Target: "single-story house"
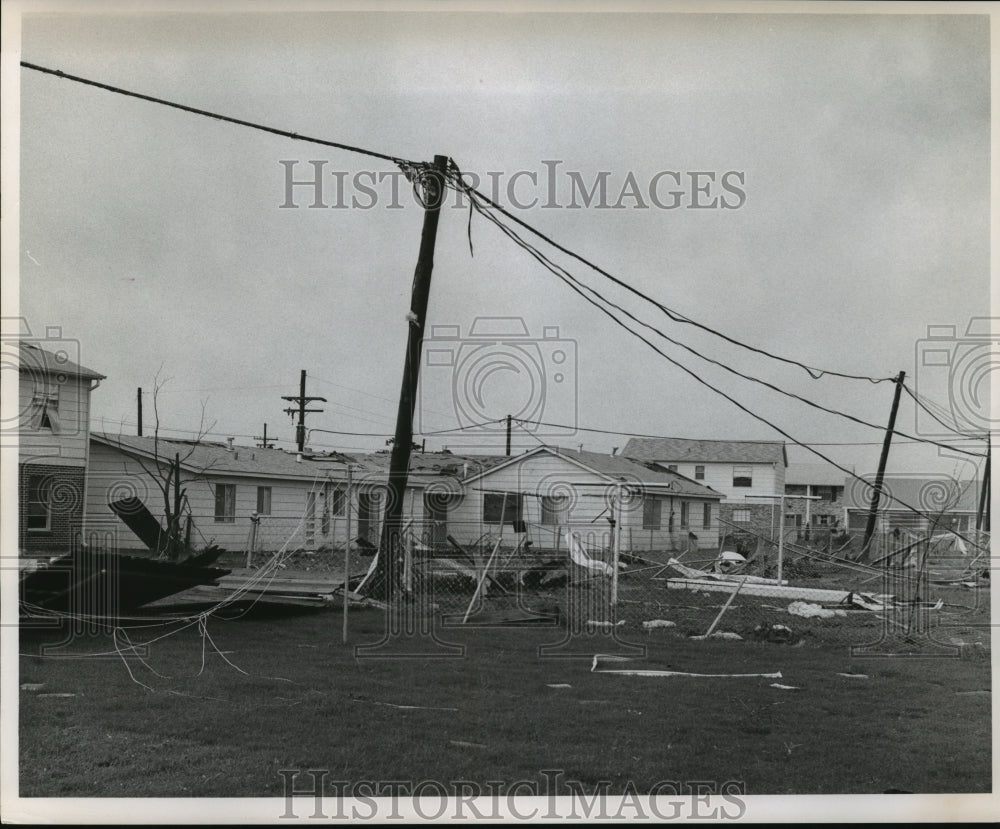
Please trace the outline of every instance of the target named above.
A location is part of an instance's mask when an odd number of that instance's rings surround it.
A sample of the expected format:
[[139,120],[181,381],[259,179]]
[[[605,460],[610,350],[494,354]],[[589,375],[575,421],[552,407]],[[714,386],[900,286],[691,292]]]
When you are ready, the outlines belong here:
[[611,543],[610,517],[614,516],[616,499],[621,503],[621,550],[687,550],[692,543],[701,548],[717,548],[719,540],[719,506],[721,494],[676,472],[656,468],[619,456],[541,446],[517,456],[504,458],[463,478],[463,493],[448,509],[448,530],[459,542],[473,542],[485,534],[512,533],[515,525],[522,524],[535,549],[564,549],[566,529],[583,534],[592,546],[609,548]]
[[[974,530],[980,492],[980,481],[975,479],[961,480],[946,475],[936,476],[891,474],[884,477],[877,518],[876,531],[908,530],[920,534],[942,532],[949,529],[964,533]],[[850,531],[864,531],[867,523],[874,484],[874,474],[860,481],[851,477],[845,481],[846,501],[846,522]]]

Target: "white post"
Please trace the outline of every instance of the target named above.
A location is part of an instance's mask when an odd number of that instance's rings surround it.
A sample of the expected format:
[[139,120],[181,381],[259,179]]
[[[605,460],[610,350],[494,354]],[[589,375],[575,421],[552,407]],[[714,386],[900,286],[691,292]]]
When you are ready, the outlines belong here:
[[780,499],[779,530],[777,567],[777,577],[779,585],[782,581],[783,561],[784,533],[785,497],[781,494]]
[[342,639],[346,645],[348,638],[348,589],[352,515],[352,468],[349,464],[347,471],[346,516],[346,535],[344,555],[343,611],[343,624]]
[[617,605],[618,595],[618,568],[620,553],[621,519],[621,485],[617,483],[616,488],[614,511],[615,522],[613,542],[612,581],[612,586],[611,603],[613,607]]

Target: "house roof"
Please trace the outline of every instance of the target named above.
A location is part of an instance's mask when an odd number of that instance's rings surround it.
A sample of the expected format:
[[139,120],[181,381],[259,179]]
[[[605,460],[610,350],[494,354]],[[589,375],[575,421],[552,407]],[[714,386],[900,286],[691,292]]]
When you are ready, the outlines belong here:
[[[879,509],[910,512],[909,506],[917,509],[930,517],[943,512],[962,512],[973,513],[977,510],[979,493],[979,480],[959,480],[945,475],[934,477],[895,475],[886,475],[883,481],[882,495]],[[874,476],[867,476],[863,482],[849,477],[845,482],[846,508],[868,510],[870,506]]]
[[509,458],[500,458],[501,462],[468,477],[466,483],[486,477],[503,467],[521,462],[527,458],[544,452],[558,456],[606,479],[632,484],[649,486],[659,491],[669,491],[676,494],[702,498],[723,498],[722,494],[675,472],[653,468],[645,464],[616,455],[566,449],[554,446],[540,446],[523,454]]
[[[327,453],[323,454],[303,453],[301,461],[297,459],[297,453],[273,448],[266,449],[236,445],[230,450],[228,444],[215,441],[190,441],[159,438],[159,442],[152,436],[113,435],[105,433],[93,433],[91,437],[102,444],[151,459],[156,451],[162,460],[169,460],[179,453],[185,470],[201,473],[207,470],[214,474],[311,481],[317,478],[346,479],[348,466],[352,466],[354,480],[359,483],[369,476],[383,482],[387,475],[391,456],[387,452],[368,454]],[[411,485],[425,486],[431,481],[460,481],[470,468],[481,468],[491,462],[499,463],[506,458],[456,456],[449,453],[412,453],[409,476]]]
[[691,462],[756,463],[779,464],[787,466],[787,457],[784,443],[779,441],[706,440],[674,438],[630,438],[622,453],[626,457],[641,461],[668,462],[686,461]]
[[22,340],[19,344],[19,371],[24,373],[52,375],[54,374],[65,375],[82,379],[106,379],[104,375],[70,360],[66,350],[60,349],[54,352],[43,349],[33,342],[26,342]]
[[843,470],[830,464],[812,463],[794,463],[788,465],[785,478],[786,485],[810,485],[843,487],[845,483]]

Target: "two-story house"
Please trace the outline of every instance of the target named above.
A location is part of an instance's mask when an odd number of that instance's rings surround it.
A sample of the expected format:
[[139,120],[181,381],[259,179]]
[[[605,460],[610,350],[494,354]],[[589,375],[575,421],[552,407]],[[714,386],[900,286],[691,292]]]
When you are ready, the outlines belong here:
[[722,494],[721,519],[735,524],[770,524],[776,499],[756,496],[775,496],[784,493],[787,458],[784,442],[760,441],[683,439],[678,438],[631,438],[621,455],[641,462],[651,463],[689,478]]
[[83,526],[84,500],[89,451],[90,394],[105,376],[72,360],[72,341],[60,348],[57,338],[49,337],[45,341],[46,348],[29,339],[19,342],[19,399],[18,422],[19,515],[18,538],[19,550],[25,553],[61,554],[69,551],[77,541]]
[[845,472],[831,464],[813,463],[793,463],[787,467],[784,493],[789,496],[785,504],[785,528],[797,528],[802,533],[817,528],[842,528],[846,523]]

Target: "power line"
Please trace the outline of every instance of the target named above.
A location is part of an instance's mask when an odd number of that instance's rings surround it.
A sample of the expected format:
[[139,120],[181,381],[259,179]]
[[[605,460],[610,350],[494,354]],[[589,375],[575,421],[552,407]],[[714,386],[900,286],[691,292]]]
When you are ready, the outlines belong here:
[[674,310],[613,275],[581,255],[563,246],[528,223],[519,218],[478,190],[464,183],[461,171],[452,159],[449,183],[454,189],[461,190],[470,196],[470,204],[474,204],[477,197],[537,237],[569,257],[575,259],[624,289],[653,305],[675,322],[691,325],[747,350],[803,369],[814,379],[819,379],[825,375],[840,377],[846,379],[864,380],[874,384],[894,381],[892,377],[878,378],[862,375],[858,375],[813,367],[800,361],[778,355],[740,341]]
[[394,164],[413,164],[405,159],[358,147],[308,136],[200,109],[103,83],[24,61],[20,61],[21,67],[47,74],[121,95],[180,110],[186,112],[296,140],[342,150],[388,161]]
[[[671,343],[685,349],[696,356],[741,378],[758,384],[817,409],[846,419],[879,431],[885,431],[884,427],[864,420],[848,413],[827,407],[761,379],[744,373],[705,355],[693,348],[670,337],[660,330],[636,317],[627,310],[603,296],[600,292],[580,281],[564,268],[551,261],[548,257],[495,217],[477,205],[476,210],[494,224],[506,235],[531,255],[541,264],[585,299],[607,315],[619,326],[651,345],[648,341],[624,323],[610,311],[583,292],[588,291],[601,301],[624,314],[634,321],[652,331]],[[893,428],[892,433],[905,438],[979,457],[984,457],[979,453],[948,446],[927,438],[920,438]]]

